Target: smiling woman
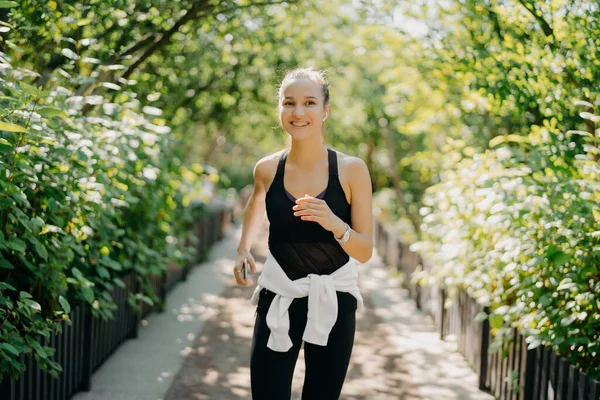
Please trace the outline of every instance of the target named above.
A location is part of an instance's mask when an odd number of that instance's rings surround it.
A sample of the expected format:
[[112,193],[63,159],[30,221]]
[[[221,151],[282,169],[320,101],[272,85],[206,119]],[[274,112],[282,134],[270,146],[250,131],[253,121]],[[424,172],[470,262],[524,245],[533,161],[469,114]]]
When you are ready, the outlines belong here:
[[361,159],[340,153],[324,145],[324,124],[331,113],[329,86],[323,74],[315,69],[298,69],[287,73],[279,88],[278,107],[280,124],[291,139],[290,147],[259,160],[254,169],[254,190],[247,203],[237,257],[233,270],[238,284],[248,286],[253,282],[242,278],[241,270],[244,260],[248,260],[251,272],[256,272],[255,262],[250,252],[252,241],[260,226],[265,210],[269,220],[269,253],[251,301],[257,308],[251,355],[252,398],[256,400],[288,400],[291,395],[291,382],[296,361],[303,342],[306,362],[306,373],[302,399],[338,399],[344,382],[353,347],[355,328],[355,312],[362,309],[362,298],[358,289],[357,261],[366,262],[372,255],[372,186],[366,165]]
[[305,134],[311,130],[319,129],[324,140],[324,123],[332,111],[329,102],[329,85],[323,74],[317,71],[308,69],[298,69],[287,74],[280,87],[279,92],[279,109],[280,123],[293,139],[299,135]]

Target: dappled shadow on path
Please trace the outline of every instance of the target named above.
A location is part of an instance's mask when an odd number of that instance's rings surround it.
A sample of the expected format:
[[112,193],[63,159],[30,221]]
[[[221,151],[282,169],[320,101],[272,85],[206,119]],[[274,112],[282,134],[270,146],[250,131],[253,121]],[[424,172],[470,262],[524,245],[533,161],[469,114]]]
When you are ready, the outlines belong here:
[[[408,291],[400,287],[402,277],[391,274],[381,263],[379,257],[375,256],[361,271],[361,290],[364,296],[372,302],[370,315],[375,315],[377,320],[383,321],[380,326],[388,342],[392,342],[394,350],[402,355],[401,369],[410,375],[413,388],[418,386],[418,393],[422,399],[433,400],[493,400],[492,396],[479,390],[477,376],[469,367],[463,356],[456,352],[456,343],[448,341],[441,341],[431,319],[416,308],[416,304],[408,296]],[[398,397],[404,399],[412,398],[414,389]]]
[[[251,399],[249,361],[255,308],[248,303],[254,286],[245,288],[235,286],[233,280],[221,296],[212,303],[212,313],[206,314],[207,319],[202,330],[196,337],[190,347],[184,350],[185,361],[166,395],[164,400],[218,400]],[[341,398],[345,400],[382,400],[393,399],[416,400],[420,398],[406,367],[401,350],[390,341],[384,322],[375,312],[369,297],[365,295],[365,310],[357,315],[357,333],[351,362]],[[300,395],[304,376],[304,358],[301,350],[293,381],[293,399],[300,399]],[[254,255],[261,270],[267,251],[264,231]],[[230,267],[215,266],[227,274]]]
[[250,399],[249,382],[249,354],[253,326],[254,308],[246,301],[252,289],[229,287],[214,306],[215,311],[206,322],[203,328],[190,347],[185,350],[186,359],[164,399],[180,400],[221,399]]
[[[247,288],[229,287],[214,304],[214,310],[191,346],[183,350],[186,359],[165,398],[166,400],[235,399],[251,399],[249,376],[249,357],[254,319],[254,307],[247,301],[253,289]],[[357,332],[352,359],[347,378],[341,398],[350,400],[385,399],[419,399],[412,384],[398,348],[390,342],[382,323],[372,311],[369,300],[366,298],[366,309],[357,319]],[[301,352],[293,382],[294,397],[299,400],[304,372],[304,360]]]
[[351,363],[341,398],[345,400],[369,400],[373,399],[390,400],[415,400],[420,399],[417,388],[413,383],[400,349],[391,342],[384,322],[375,314],[372,303],[369,297],[365,295],[365,309],[363,313],[357,314],[357,333]]

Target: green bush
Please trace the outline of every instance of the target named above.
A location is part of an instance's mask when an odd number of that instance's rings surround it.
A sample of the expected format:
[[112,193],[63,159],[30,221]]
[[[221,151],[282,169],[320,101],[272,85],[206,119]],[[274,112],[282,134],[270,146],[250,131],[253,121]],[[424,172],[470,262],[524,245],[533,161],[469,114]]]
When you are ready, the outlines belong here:
[[[11,66],[9,57],[0,53],[0,365],[0,376],[17,376],[24,367],[18,356],[32,352],[38,363],[56,376],[61,367],[48,359],[54,350],[39,346],[36,339],[60,328],[59,321],[67,320],[72,302],[88,302],[97,316],[110,318],[115,307],[109,292],[114,285],[124,286],[121,276],[136,271],[144,289],[130,300],[150,301],[154,297],[149,288],[148,277],[160,274],[170,260],[184,264],[193,257],[192,250],[184,246],[193,215],[184,208],[193,201],[207,201],[208,197],[199,198],[204,171],[198,164],[189,170],[180,165],[176,145],[169,140],[169,129],[162,120],[139,111],[140,104],[133,99],[121,105],[110,102],[99,96],[77,96],[64,86],[44,91],[25,82],[36,73]],[[86,104],[95,104],[101,111],[92,116],[83,115],[82,110]]]
[[[424,281],[433,278],[450,289],[464,286],[479,303],[491,306],[490,324],[496,337],[490,351],[497,350],[504,339],[510,335],[511,327],[518,327],[526,334],[530,349],[544,343],[596,378],[600,377],[600,367],[597,362],[600,351],[600,252],[598,223],[600,219],[600,194],[598,156],[599,139],[587,131],[570,131],[563,135],[553,121],[541,127],[534,127],[527,137],[501,137],[492,146],[513,140],[518,142],[496,148],[463,161],[443,175],[443,182],[430,188],[424,200],[422,240],[412,247],[426,258],[428,266],[418,277]],[[587,111],[581,116],[596,124],[600,118]]]

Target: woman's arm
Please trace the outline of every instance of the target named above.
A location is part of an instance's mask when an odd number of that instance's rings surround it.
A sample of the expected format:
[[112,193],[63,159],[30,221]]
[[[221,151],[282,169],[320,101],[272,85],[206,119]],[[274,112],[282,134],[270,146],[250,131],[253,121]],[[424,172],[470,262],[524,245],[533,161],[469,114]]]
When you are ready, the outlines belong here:
[[234,275],[238,284],[245,286],[252,284],[250,280],[245,281],[241,278],[241,274],[235,272],[235,269],[241,270],[244,258],[248,260],[249,267],[252,272],[257,272],[254,259],[250,252],[253,240],[257,235],[263,221],[265,212],[266,182],[269,182],[270,171],[272,168],[270,160],[266,158],[259,161],[254,168],[254,187],[245,208],[241,236],[238,246],[236,259],[234,267]]
[[[352,224],[350,238],[347,242],[341,245],[348,255],[362,263],[366,263],[371,258],[373,250],[373,222],[372,199],[372,186],[368,169],[364,161],[359,158],[352,157],[346,167],[347,175],[349,179],[351,194],[351,208]],[[336,238],[340,238],[345,232],[345,224],[342,220],[338,218],[339,222],[333,230],[332,228],[332,233]]]

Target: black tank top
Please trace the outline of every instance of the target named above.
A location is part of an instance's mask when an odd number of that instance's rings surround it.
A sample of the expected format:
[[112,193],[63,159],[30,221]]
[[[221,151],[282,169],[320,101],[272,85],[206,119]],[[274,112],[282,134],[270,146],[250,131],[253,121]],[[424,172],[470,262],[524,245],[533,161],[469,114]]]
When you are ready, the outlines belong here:
[[[278,262],[290,280],[301,279],[311,273],[320,274],[330,274],[348,262],[349,256],[335,239],[332,232],[326,230],[318,223],[311,221],[304,221],[293,215],[294,211],[295,199],[286,190],[284,186],[284,174],[287,155],[287,150],[279,159],[276,175],[266,195],[266,210],[268,219],[270,223],[269,232],[269,249],[274,258]],[[324,192],[317,196],[325,200],[332,212],[351,226],[351,205],[347,202],[346,197],[338,177],[337,153],[328,148],[329,175],[328,184]]]

